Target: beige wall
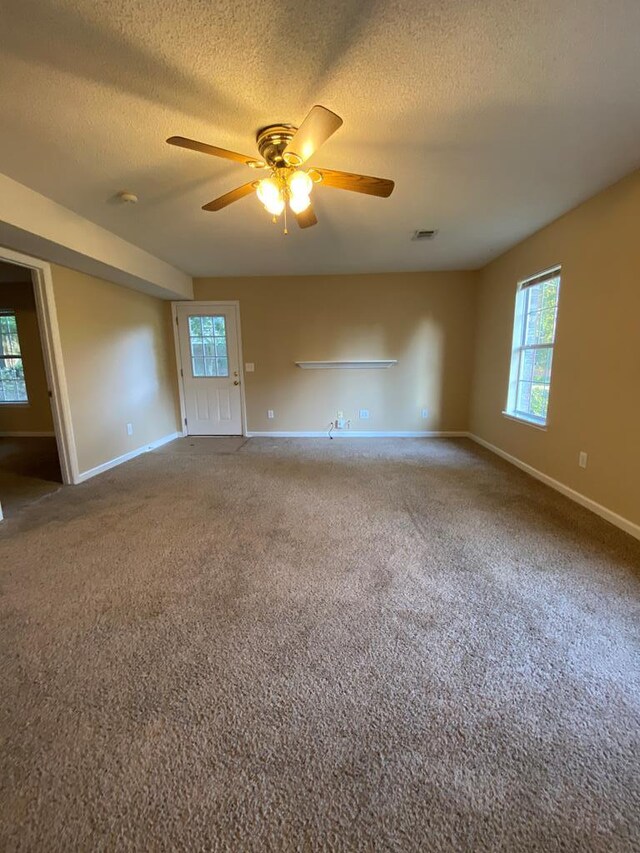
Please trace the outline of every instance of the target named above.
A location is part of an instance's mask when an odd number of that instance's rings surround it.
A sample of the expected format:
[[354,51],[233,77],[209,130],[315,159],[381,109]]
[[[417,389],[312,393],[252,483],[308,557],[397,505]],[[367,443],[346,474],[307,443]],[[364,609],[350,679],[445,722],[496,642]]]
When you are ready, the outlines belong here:
[[[633,522],[640,523],[640,237],[640,172],[636,172],[524,241],[484,269],[481,275],[471,421],[472,432],[490,443]],[[563,266],[547,431],[506,419],[501,413],[506,401],[516,282],[556,264]],[[588,468],[578,468],[578,451],[588,452]]]
[[0,282],[0,308],[15,311],[29,404],[0,404],[0,432],[32,432],[53,433],[53,423],[38,324],[33,287],[30,281],[9,282]]
[[[476,282],[476,273],[429,273],[261,278],[197,279],[193,282],[196,300],[240,300],[244,362],[255,362],[255,373],[245,374],[249,430],[314,431],[324,430],[339,409],[352,421],[352,429],[396,431],[436,430],[466,430],[472,365]],[[386,370],[301,370],[293,363],[298,360],[379,359],[398,359],[398,365]],[[370,420],[356,421],[360,408],[370,409]],[[420,417],[422,407],[430,411],[427,420]],[[275,419],[267,419],[267,409],[274,409]]]
[[[80,471],[85,471],[179,430],[179,415],[176,398],[177,386],[169,303],[67,268],[53,266],[53,286]],[[133,423],[134,434],[127,436],[126,423]]]

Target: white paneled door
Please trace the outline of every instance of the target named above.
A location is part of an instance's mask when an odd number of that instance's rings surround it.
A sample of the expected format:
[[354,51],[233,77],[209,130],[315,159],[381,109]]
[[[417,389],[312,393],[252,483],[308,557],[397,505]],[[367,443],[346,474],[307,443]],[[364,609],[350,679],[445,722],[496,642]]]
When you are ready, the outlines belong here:
[[242,413],[241,378],[236,306],[226,304],[180,303],[176,312],[186,415],[186,427],[189,435],[242,435]]

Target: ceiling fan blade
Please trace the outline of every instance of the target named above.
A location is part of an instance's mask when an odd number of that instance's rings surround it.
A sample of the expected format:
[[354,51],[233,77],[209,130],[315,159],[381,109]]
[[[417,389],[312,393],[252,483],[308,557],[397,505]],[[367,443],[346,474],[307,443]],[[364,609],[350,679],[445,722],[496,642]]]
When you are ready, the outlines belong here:
[[261,160],[211,145],[179,136],[173,136],[165,140],[168,144],[203,153],[235,161],[258,168],[264,168],[266,164]]
[[249,182],[217,198],[202,207],[203,210],[212,211],[217,211],[242,198],[250,194],[254,191],[254,182]]
[[393,181],[386,179],[321,168],[314,168],[313,171],[318,172],[322,177],[321,185],[387,198],[393,190],[395,185]]
[[318,221],[311,205],[309,205],[304,211],[296,215],[296,221],[300,228],[307,228],[317,224]]
[[343,120],[333,112],[322,106],[316,104],[310,111],[287,146],[283,153],[284,160],[291,165],[299,165],[309,159],[322,144],[343,124]]

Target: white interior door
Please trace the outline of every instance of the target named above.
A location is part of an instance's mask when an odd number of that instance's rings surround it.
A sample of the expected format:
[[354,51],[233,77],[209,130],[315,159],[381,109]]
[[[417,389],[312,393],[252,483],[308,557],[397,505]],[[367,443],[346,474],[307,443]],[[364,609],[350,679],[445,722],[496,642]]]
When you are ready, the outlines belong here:
[[235,305],[184,303],[177,306],[177,322],[188,435],[242,435],[242,415],[240,363]]

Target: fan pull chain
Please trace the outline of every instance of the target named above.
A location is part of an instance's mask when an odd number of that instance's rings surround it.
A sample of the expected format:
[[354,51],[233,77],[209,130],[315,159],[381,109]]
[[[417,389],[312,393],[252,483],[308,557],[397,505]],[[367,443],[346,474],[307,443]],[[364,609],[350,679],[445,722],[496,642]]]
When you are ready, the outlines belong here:
[[284,235],[288,235],[287,222],[287,208],[285,203],[284,214]]

